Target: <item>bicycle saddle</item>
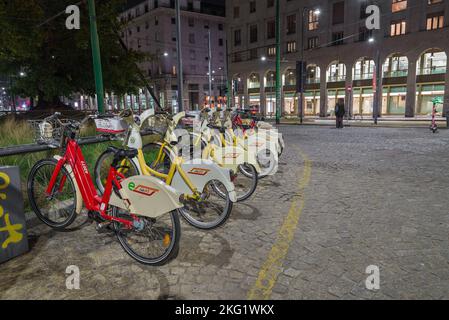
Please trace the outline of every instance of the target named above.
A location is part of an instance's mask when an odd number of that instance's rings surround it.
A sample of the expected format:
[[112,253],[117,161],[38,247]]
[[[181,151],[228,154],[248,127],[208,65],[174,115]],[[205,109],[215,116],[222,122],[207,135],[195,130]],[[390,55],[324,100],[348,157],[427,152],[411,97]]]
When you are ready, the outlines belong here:
[[209,128],[219,130],[220,133],[224,133],[226,132],[226,128],[221,126],[215,126],[211,124],[208,125]]
[[114,158],[119,159],[129,158],[131,159],[137,157],[138,153],[138,150],[134,149],[130,149],[126,150],[127,149],[122,149],[111,146],[106,149],[114,154]]

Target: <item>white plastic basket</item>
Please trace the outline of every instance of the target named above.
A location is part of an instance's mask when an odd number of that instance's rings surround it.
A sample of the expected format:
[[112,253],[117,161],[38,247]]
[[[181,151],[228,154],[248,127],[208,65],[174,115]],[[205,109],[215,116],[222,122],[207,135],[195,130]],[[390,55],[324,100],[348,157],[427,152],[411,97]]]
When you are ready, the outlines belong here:
[[123,119],[118,117],[113,117],[115,118],[105,118],[95,119],[96,127],[98,132],[102,133],[113,134],[120,134],[126,132],[128,129],[128,124]]

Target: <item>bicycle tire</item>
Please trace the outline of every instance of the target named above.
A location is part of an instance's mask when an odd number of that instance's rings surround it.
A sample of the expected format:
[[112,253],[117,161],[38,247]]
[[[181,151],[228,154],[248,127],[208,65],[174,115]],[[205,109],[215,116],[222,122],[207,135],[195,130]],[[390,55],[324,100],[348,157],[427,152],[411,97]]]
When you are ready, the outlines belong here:
[[[177,257],[179,250],[179,246],[181,235],[181,225],[179,217],[179,210],[175,210],[166,214],[170,215],[170,217],[173,224],[173,231],[170,244],[167,250],[161,256],[153,258],[145,257],[137,252],[131,246],[126,240],[123,234],[120,229],[120,223],[114,221],[114,230],[116,234],[118,240],[121,246],[128,255],[136,261],[142,264],[150,266],[161,266],[165,265]],[[118,208],[114,207],[112,209],[112,216],[118,217]]]
[[[103,177],[100,175],[102,175],[101,171],[103,162],[109,157],[113,157],[114,153],[111,151],[106,150],[106,151],[101,154],[96,163],[94,169],[94,177],[95,183],[100,195],[104,193]],[[130,171],[135,175],[139,174],[139,169],[134,162],[129,159],[128,160],[134,172]],[[127,175],[124,176],[128,177]]]
[[[43,214],[42,209],[38,203],[34,188],[36,184],[36,178],[39,171],[46,166],[53,166],[56,168],[58,161],[55,159],[45,159],[39,161],[34,165],[29,174],[27,184],[28,198],[31,206],[38,219],[48,226],[54,229],[59,230],[64,229],[68,227],[76,220],[77,214],[76,210],[77,198],[77,194],[75,184],[72,179],[69,173],[65,167],[61,167],[61,174],[66,177],[65,183],[69,185],[69,186],[72,191],[73,199],[73,203],[72,208],[69,212],[67,219],[66,219],[61,222],[55,222],[48,218]],[[41,196],[44,194],[42,191]]]

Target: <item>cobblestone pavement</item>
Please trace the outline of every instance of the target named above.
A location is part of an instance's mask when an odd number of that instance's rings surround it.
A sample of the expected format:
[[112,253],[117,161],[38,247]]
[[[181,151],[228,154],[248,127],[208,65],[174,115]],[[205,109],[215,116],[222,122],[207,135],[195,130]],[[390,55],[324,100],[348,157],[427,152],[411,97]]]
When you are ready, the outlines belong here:
[[[279,231],[291,209],[292,203],[299,189],[298,181],[303,172],[304,162],[299,153],[305,153],[312,163],[311,179],[301,197],[305,204],[287,254],[282,262],[281,272],[270,294],[272,299],[388,299],[449,298],[449,198],[446,193],[449,183],[449,130],[433,136],[427,129],[389,129],[349,128],[338,130],[328,127],[311,127],[285,126],[280,129],[285,135],[287,146],[278,175],[262,181],[255,197],[246,203],[237,205],[229,223],[222,228],[212,232],[197,231],[184,224],[180,252],[177,259],[164,267],[152,268],[139,265],[126,255],[112,235],[96,233],[92,224],[77,231],[58,234],[41,225],[30,229],[32,248],[30,253],[0,266],[0,299],[246,299],[257,281],[261,269],[278,237]],[[78,265],[81,271],[81,290],[66,290],[66,267],[70,265]],[[365,288],[366,269],[370,264],[380,267],[380,291],[370,291]]]

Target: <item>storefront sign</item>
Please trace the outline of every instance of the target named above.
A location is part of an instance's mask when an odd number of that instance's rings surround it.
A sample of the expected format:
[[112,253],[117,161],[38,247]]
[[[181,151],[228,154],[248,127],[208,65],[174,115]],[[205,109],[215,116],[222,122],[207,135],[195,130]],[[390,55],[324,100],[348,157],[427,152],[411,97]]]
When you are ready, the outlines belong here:
[[18,167],[0,167],[0,263],[4,262],[27,252],[29,248],[26,230],[26,221],[24,213],[24,206],[21,188],[20,176]]

